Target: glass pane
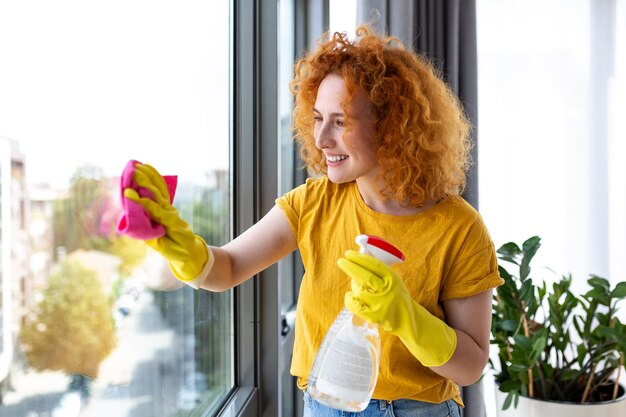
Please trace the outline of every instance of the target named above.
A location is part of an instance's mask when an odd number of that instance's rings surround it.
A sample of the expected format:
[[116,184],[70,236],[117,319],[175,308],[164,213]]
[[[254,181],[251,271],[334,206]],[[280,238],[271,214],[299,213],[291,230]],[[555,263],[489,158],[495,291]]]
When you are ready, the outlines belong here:
[[10,183],[10,142],[6,139],[0,136],[0,399],[3,385],[2,381],[3,376],[7,375],[10,364],[10,353],[11,349],[10,338],[10,286],[11,284],[8,258],[10,258],[9,247],[8,222],[10,218],[7,214],[10,208],[10,203],[8,190]]
[[[535,262],[559,273],[572,273],[574,289],[585,289],[588,274],[610,277],[619,276],[626,268],[614,262],[623,262],[625,227],[623,219],[626,184],[623,160],[626,155],[624,146],[624,71],[619,59],[623,54],[625,13],[624,2],[599,2],[588,0],[561,0],[544,3],[533,2],[482,0],[477,2],[478,82],[479,122],[479,168],[480,211],[489,227],[496,246],[511,241],[520,242],[533,235],[542,237],[542,248]],[[525,36],[519,31],[530,26],[534,29]]]
[[[296,151],[291,129],[292,121],[293,100],[289,87],[289,82],[293,79],[295,50],[295,31],[294,27],[295,21],[293,0],[280,1],[280,8],[279,65],[279,77],[280,81],[279,96],[279,162],[280,166],[279,183],[279,194],[285,193],[295,186],[295,169]],[[281,291],[281,310],[285,311],[295,304],[294,278],[294,258],[291,256],[279,262],[279,268]]]
[[163,175],[178,175],[174,204],[184,218],[209,244],[220,245],[230,240],[231,201],[229,64],[231,31],[229,2],[155,2],[146,0],[87,2],[64,0],[51,3],[43,1],[0,5],[0,138],[0,198],[0,286],[3,296],[0,302],[0,413],[3,417],[78,416],[178,417],[213,408],[234,386],[233,301],[231,292],[212,293],[184,287],[170,276],[161,257],[142,242],[119,235],[115,229],[121,216],[119,176],[131,158],[155,166]]
[[[541,237],[541,249],[534,259],[533,280],[550,283],[564,274],[572,276],[571,290],[576,294],[587,291],[586,279],[592,274],[608,278],[614,285],[626,275],[626,164],[626,123],[623,115],[626,111],[626,1],[601,2],[590,0],[557,0],[548,2],[508,0],[478,0],[477,5],[479,169],[480,209],[497,247],[510,241],[521,242],[535,234]],[[484,377],[487,415],[496,415],[493,379]]]
[[356,0],[329,0],[329,30],[332,32],[346,32],[349,38],[353,38],[355,36],[355,32],[357,21],[357,4]]

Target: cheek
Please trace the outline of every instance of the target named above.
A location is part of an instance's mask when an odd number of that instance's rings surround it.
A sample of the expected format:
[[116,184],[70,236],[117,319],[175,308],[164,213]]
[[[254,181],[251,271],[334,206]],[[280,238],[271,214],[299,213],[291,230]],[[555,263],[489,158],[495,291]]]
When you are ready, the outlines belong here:
[[359,140],[357,135],[352,131],[347,131],[347,132],[342,133],[341,138],[344,144],[349,148],[356,148],[359,144]]
[[362,129],[354,129],[345,133],[343,137],[343,141],[348,147],[353,148],[358,148],[366,150],[370,150],[372,154],[376,154],[379,145],[371,131]]
[[348,147],[352,149],[357,148],[363,148],[369,146],[369,142],[367,133],[358,127],[353,127],[347,129],[342,135],[342,140],[344,144]]

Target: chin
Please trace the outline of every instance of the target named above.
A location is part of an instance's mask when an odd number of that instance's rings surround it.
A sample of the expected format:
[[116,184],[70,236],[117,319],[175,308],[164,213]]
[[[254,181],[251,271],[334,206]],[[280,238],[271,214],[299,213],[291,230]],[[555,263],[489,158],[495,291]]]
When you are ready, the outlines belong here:
[[350,167],[346,165],[342,165],[338,167],[327,167],[326,175],[331,182],[336,184],[340,184],[349,183],[355,181],[359,176],[359,172]]
[[342,177],[339,177],[327,174],[328,179],[333,183],[337,184],[341,184],[350,182],[354,180],[354,179]]

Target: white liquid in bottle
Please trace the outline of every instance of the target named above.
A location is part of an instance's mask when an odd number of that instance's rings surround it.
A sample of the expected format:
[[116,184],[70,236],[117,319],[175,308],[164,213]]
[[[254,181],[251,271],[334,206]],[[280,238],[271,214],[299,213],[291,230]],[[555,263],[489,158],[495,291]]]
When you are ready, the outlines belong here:
[[[319,349],[310,374],[307,388],[310,395],[318,401],[332,408],[347,411],[363,411],[370,401],[377,381],[381,348],[378,327],[354,315],[344,307],[328,331]],[[389,243],[375,236],[360,235],[355,239],[361,248],[360,252],[369,254],[390,265],[404,260],[404,255]]]

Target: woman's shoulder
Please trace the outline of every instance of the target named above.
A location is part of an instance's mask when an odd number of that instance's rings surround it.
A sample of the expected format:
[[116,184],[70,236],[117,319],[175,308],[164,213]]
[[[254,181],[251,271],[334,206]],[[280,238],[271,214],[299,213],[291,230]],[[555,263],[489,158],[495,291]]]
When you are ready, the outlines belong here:
[[476,209],[465,200],[462,196],[458,195],[452,195],[443,198],[439,203],[443,207],[448,208],[446,209],[457,211],[471,213],[477,213]]
[[330,181],[327,176],[321,176],[319,177],[307,178],[305,182],[287,192],[276,201],[285,201],[304,207],[308,207],[312,205],[326,204],[323,202],[335,201],[339,194],[349,189],[350,184],[336,184]]
[[311,196],[315,198],[327,195],[332,195],[336,193],[346,191],[351,185],[351,183],[345,184],[338,184],[331,182],[325,174],[324,176],[308,178],[306,179],[305,183],[300,186],[304,192]]
[[321,175],[323,176],[309,177],[305,180],[305,184],[307,187],[311,187],[324,188],[335,186],[338,185],[330,181],[326,175]]
[[483,221],[478,211],[471,205],[460,195],[454,195],[443,198],[437,205],[439,213],[443,214],[457,222],[464,222],[473,223],[477,221]]

